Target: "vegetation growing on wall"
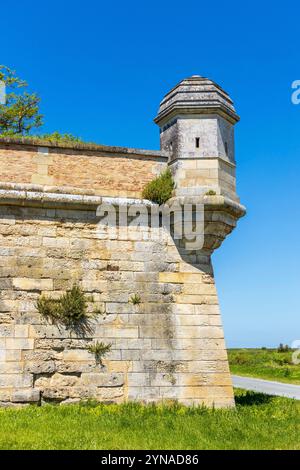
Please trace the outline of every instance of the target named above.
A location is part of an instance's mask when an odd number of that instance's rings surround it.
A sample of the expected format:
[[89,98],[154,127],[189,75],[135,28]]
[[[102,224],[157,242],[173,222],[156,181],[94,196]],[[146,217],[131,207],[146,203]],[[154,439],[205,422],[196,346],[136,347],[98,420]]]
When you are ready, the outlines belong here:
[[170,169],[167,169],[157,177],[148,183],[145,187],[142,194],[143,198],[151,201],[160,205],[165,203],[169,199],[171,198],[175,185]]
[[212,190],[210,190],[206,192],[205,195],[212,196],[216,195],[216,191]]
[[22,139],[23,142],[35,142],[41,144],[53,143],[54,144],[58,143],[67,144],[86,143],[82,139],[69,133],[62,133],[55,131],[56,132],[46,134],[28,135],[25,136],[21,134],[8,135],[4,134],[0,134],[0,137],[11,137],[14,139]]
[[60,323],[69,328],[76,328],[88,320],[90,316],[88,313],[87,308],[89,299],[78,285],[74,284],[71,290],[66,292],[58,299],[54,299],[41,295],[36,304],[37,309],[43,317],[55,323]]
[[102,359],[111,351],[112,343],[106,344],[102,342],[101,342],[95,341],[97,342],[93,344],[88,346],[88,348],[87,348],[90,353],[95,355],[95,359],[97,363],[102,364]]
[[134,305],[139,305],[141,302],[141,298],[139,294],[134,294],[130,297],[129,302],[132,303]]

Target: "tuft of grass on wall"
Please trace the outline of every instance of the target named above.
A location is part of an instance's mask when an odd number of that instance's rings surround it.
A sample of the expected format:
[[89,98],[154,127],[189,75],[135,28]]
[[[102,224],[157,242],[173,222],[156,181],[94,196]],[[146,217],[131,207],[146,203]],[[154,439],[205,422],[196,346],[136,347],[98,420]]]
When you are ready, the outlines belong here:
[[132,303],[134,305],[139,305],[141,302],[141,298],[139,294],[134,294],[130,297],[129,302]]
[[67,327],[75,327],[87,320],[88,316],[87,309],[88,303],[88,299],[78,284],[74,284],[71,290],[66,292],[58,299],[52,299],[43,295],[37,300],[36,306],[39,313],[45,318],[55,323],[59,323],[63,324]]
[[157,177],[148,183],[145,187],[142,194],[143,198],[151,201],[160,205],[164,204],[166,201],[172,197],[173,192],[175,185],[174,181],[172,177],[171,170],[167,169]]
[[111,343],[105,344],[106,343],[96,341],[96,343],[94,343],[88,346],[87,350],[92,354],[94,354],[96,362],[97,363],[102,364],[102,360],[108,355],[111,350],[112,345]]

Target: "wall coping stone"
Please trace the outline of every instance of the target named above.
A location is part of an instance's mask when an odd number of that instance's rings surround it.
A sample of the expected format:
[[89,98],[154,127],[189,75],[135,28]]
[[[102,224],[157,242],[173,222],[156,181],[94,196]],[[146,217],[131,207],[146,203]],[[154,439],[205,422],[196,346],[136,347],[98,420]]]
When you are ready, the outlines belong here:
[[[62,192],[64,188],[59,188],[45,187],[38,185],[7,183],[0,183],[0,205],[27,206],[53,208],[66,208],[88,210],[95,210],[97,206],[103,203],[117,205],[123,205],[144,204],[148,206],[152,206],[157,205],[152,202],[144,199],[140,199],[120,197],[104,197],[90,193],[86,194],[76,188],[72,188],[74,192]],[[181,204],[204,204],[206,210],[224,210],[234,215],[238,218],[244,216],[246,212],[246,208],[237,202],[225,196],[217,195],[209,196],[205,195],[202,197],[178,197],[172,198],[168,201],[168,205],[172,205],[175,201]],[[53,193],[53,189],[60,190]]]
[[168,153],[158,150],[152,150],[135,148],[114,146],[102,145],[90,143],[69,143],[45,141],[39,141],[34,139],[15,137],[0,137],[0,146],[2,144],[11,146],[15,145],[35,147],[37,152],[41,148],[66,149],[80,151],[91,151],[107,156],[111,156],[134,157],[156,159],[164,161],[168,161]]

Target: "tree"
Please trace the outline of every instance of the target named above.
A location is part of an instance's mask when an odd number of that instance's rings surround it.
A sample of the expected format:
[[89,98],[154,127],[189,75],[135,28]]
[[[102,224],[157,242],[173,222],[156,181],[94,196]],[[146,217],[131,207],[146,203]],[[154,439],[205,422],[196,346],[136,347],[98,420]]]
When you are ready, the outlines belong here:
[[17,77],[14,71],[3,65],[0,65],[0,79],[5,85],[7,91],[5,103],[0,105],[0,134],[5,135],[25,135],[29,133],[31,129],[39,127],[43,124],[42,120],[43,116],[39,112],[39,107],[40,99],[37,94],[24,91],[27,86],[27,82]]

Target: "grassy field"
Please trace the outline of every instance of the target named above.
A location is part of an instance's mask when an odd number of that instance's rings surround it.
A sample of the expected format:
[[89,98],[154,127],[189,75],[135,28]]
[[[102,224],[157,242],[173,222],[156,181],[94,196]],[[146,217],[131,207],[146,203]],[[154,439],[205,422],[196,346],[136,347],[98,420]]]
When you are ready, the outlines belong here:
[[237,390],[236,395],[237,408],[228,410],[210,410],[203,408],[186,408],[178,406],[144,406],[136,404],[112,405],[82,405],[30,407],[19,409],[0,409],[0,449],[157,449],[300,449],[299,431],[300,423],[300,402],[282,398],[277,398],[251,392]]
[[292,352],[279,352],[275,349],[229,349],[228,351],[230,367],[231,372],[237,375],[248,376],[272,380],[288,383],[300,384],[300,364],[296,365],[292,363]]

